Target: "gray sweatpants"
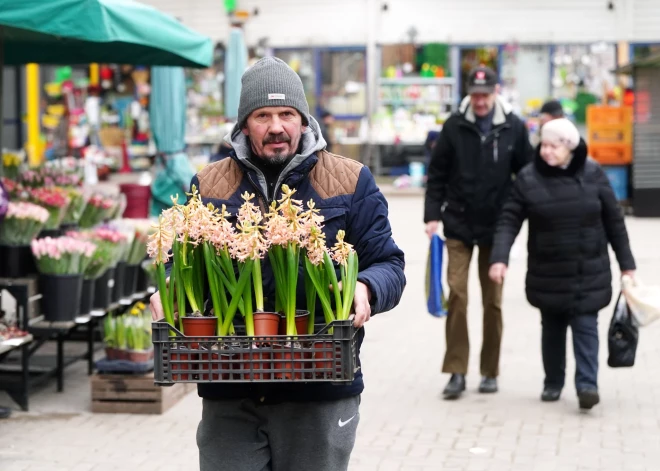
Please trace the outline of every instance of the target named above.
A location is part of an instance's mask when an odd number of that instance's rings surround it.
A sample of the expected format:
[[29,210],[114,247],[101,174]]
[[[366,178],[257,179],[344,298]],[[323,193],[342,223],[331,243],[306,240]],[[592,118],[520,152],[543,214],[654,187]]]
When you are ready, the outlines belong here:
[[359,418],[359,396],[335,401],[300,403],[285,403],[274,405],[262,405],[251,400],[219,401],[203,399],[202,419],[196,432],[200,458],[200,471],[336,471],[347,470],[356,435]]

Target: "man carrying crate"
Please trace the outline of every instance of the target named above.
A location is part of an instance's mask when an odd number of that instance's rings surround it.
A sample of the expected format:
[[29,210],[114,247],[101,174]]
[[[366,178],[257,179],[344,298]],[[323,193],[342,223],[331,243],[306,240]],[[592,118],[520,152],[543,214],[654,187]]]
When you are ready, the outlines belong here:
[[[280,59],[268,57],[259,61],[243,74],[238,123],[226,138],[233,148],[232,155],[208,166],[193,178],[192,184],[197,187],[204,202],[219,207],[224,203],[233,215],[242,203],[241,194],[246,191],[257,194],[265,208],[280,196],[283,183],[297,191],[296,198],[303,201],[314,200],[323,218],[328,247],[334,245],[339,230],[345,230],[347,242],[352,243],[359,257],[359,274],[354,300],[355,326],[361,328],[374,314],[390,310],[398,304],[405,286],[404,255],[392,240],[387,204],[367,167],[353,160],[328,153],[317,122],[310,115],[301,80],[295,72]],[[359,421],[360,395],[364,388],[361,369],[357,371],[353,383],[346,385],[335,385],[328,383],[294,383],[199,384],[198,393],[203,399],[203,412],[197,435],[201,471],[323,470],[334,471],[347,469]],[[263,269],[264,296],[270,300],[274,299],[274,278],[269,264],[265,263]],[[163,318],[159,294],[155,293],[150,300],[154,319]],[[298,290],[298,305],[306,305],[302,280]],[[364,336],[364,329],[357,333],[358,351]]]

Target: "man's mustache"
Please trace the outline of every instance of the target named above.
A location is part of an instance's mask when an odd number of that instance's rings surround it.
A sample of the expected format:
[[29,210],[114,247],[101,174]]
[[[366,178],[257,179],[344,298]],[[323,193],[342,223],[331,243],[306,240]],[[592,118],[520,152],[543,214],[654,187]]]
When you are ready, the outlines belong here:
[[263,145],[271,144],[284,143],[288,143],[292,140],[287,135],[283,134],[278,134],[280,135],[270,135],[265,138],[262,142]]

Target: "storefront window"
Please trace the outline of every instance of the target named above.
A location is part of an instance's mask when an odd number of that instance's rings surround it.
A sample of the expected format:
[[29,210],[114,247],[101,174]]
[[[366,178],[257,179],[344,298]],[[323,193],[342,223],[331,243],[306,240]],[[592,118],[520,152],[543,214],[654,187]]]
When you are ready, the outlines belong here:
[[586,109],[588,105],[600,102],[604,96],[612,91],[616,84],[615,77],[611,71],[616,68],[616,48],[614,44],[599,43],[590,45],[577,45],[555,46],[552,60],[553,67],[552,86],[552,96],[562,101],[565,111],[572,112],[576,121],[581,124],[585,122]]
[[316,106],[316,73],[314,65],[314,56],[313,51],[308,49],[294,50],[281,49],[274,51],[274,55],[288,64],[301,78],[310,110],[313,114]]
[[321,106],[329,111],[334,115],[357,115],[361,116],[367,114],[366,51],[339,51],[327,50],[320,53],[321,65]]
[[460,50],[461,97],[465,97],[467,94],[467,84],[470,71],[479,66],[486,66],[496,71],[498,70],[498,47],[481,47],[477,48],[463,47]]

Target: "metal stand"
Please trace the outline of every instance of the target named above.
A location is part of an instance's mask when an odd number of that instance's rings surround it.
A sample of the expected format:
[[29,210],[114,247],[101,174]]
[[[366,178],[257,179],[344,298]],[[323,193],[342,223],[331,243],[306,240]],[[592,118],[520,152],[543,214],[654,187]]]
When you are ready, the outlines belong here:
[[[28,331],[31,335],[25,338],[25,344],[3,350],[0,345],[0,390],[5,390],[24,411],[28,410],[29,403],[28,396],[33,389],[45,383],[52,377],[56,378],[58,392],[64,392],[64,369],[80,360],[87,360],[87,375],[92,375],[94,371],[95,336],[99,323],[106,315],[129,306],[135,301],[146,299],[154,290],[135,294],[129,299],[124,299],[105,310],[93,310],[88,314],[66,322],[49,322],[40,317],[30,320],[27,313],[30,304],[41,299],[42,295],[28,296],[28,283],[24,280],[0,279],[0,290],[7,290],[17,301],[17,314],[21,330]],[[49,341],[56,341],[55,363],[45,366],[38,366],[31,361],[37,352]],[[72,341],[84,341],[87,345],[86,351],[82,354],[66,357],[64,353],[64,343]],[[12,353],[19,353],[20,359],[16,358]]]

